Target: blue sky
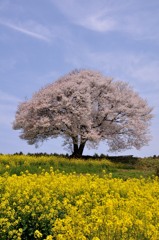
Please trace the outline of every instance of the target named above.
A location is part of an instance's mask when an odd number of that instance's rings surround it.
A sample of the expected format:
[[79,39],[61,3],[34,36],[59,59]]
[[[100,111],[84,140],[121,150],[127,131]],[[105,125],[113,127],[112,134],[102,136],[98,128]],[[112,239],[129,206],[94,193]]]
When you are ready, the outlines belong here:
[[[149,105],[154,107],[154,118],[150,129],[152,138],[148,146],[144,147],[138,151],[134,149],[120,153],[118,154],[132,154],[136,156],[146,156],[159,155],[159,107],[158,103],[159,95],[159,0],[98,0],[21,0],[0,0],[0,135],[0,153],[29,152],[50,152],[65,153],[63,148],[61,139],[49,140],[42,145],[37,149],[19,138],[19,132],[11,129],[18,103],[27,99],[31,98],[32,94],[47,84],[56,80],[65,74],[76,68],[86,68],[101,71],[104,75],[113,77],[117,80],[122,80],[129,83],[143,98],[147,99]],[[94,150],[85,149],[84,154],[102,153],[107,154],[107,149],[106,145],[100,144],[99,148]]]

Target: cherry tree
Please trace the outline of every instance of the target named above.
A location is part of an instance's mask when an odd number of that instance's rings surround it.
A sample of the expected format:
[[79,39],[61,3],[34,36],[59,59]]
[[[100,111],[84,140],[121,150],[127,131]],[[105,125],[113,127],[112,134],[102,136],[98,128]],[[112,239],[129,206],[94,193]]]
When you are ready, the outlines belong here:
[[75,70],[64,76],[58,80],[48,85],[37,92],[33,96],[30,100],[20,103],[17,110],[13,127],[16,130],[21,130],[20,137],[21,139],[25,139],[30,144],[37,144],[51,138],[55,138],[61,135],[64,139],[65,143],[71,146],[73,156],[81,156],[86,144],[92,147],[98,145],[100,141],[105,141],[109,148],[109,151],[118,151],[133,148],[139,149],[143,146],[147,144],[150,139],[149,130],[150,121],[152,117],[152,108],[149,107],[146,101],[139,96],[127,83],[120,81],[116,81],[111,78],[103,76],[101,73],[90,70]]

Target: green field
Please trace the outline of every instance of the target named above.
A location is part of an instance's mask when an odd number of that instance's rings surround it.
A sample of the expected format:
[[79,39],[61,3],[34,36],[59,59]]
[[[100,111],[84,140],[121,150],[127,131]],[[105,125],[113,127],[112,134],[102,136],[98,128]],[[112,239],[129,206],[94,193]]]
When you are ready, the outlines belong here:
[[10,175],[15,174],[20,175],[26,171],[39,174],[43,171],[49,171],[50,167],[54,169],[54,171],[58,170],[60,172],[70,173],[85,174],[87,173],[92,174],[96,174],[102,177],[103,169],[105,173],[111,173],[112,177],[126,179],[130,178],[150,177],[153,175],[158,175],[159,163],[159,157],[151,158],[124,158],[122,159],[118,158],[114,159],[98,158],[78,159],[69,158],[64,156],[45,156],[13,155],[0,155],[0,173],[2,176],[6,171]]

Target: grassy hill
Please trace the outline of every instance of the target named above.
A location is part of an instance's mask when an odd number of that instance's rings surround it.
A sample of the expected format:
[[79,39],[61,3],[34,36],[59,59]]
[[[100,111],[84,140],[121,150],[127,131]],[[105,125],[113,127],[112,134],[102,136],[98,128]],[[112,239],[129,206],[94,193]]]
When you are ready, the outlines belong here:
[[28,171],[31,173],[36,173],[38,174],[45,171],[49,171],[51,167],[55,171],[57,170],[61,172],[70,173],[74,172],[78,174],[96,174],[100,176],[104,173],[111,173],[113,177],[121,178],[125,179],[135,177],[135,178],[146,177],[150,177],[157,174],[158,176],[159,168],[159,157],[139,158],[135,158],[131,156],[119,157],[94,157],[86,156],[82,159],[78,159],[70,158],[66,156],[42,155],[28,155],[18,154],[16,155],[0,155],[0,173],[1,175],[7,172],[11,175],[14,174],[21,175],[22,172]]

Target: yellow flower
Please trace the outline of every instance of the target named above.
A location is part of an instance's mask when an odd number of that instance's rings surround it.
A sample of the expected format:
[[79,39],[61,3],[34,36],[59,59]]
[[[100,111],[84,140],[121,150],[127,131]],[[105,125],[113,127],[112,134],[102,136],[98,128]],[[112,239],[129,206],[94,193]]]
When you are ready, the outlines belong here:
[[54,238],[52,237],[54,236],[48,235],[45,240],[52,240]]
[[[45,235],[45,240],[59,239],[66,240],[82,240],[91,239],[95,240],[112,239],[128,239],[132,240],[145,238],[153,240],[159,239],[159,182],[157,178],[145,179],[129,179],[125,181],[121,179],[112,178],[110,175],[103,174],[103,178],[96,175],[86,174],[69,174],[51,169],[48,172],[46,171],[40,174],[31,174],[25,171],[20,176],[5,174],[0,176],[1,196],[0,213],[1,211],[0,222],[0,238],[7,239],[19,240],[29,231],[28,239],[37,239],[42,240]],[[45,162],[48,161],[47,157],[41,157],[41,161]],[[29,165],[31,157],[26,157]],[[38,229],[34,232],[33,227]],[[41,234],[40,229],[43,229]]]
[[6,169],[9,169],[11,167],[8,165],[6,165]]
[[40,231],[36,230],[35,229],[34,236],[37,240],[38,239],[42,238],[42,233]]

